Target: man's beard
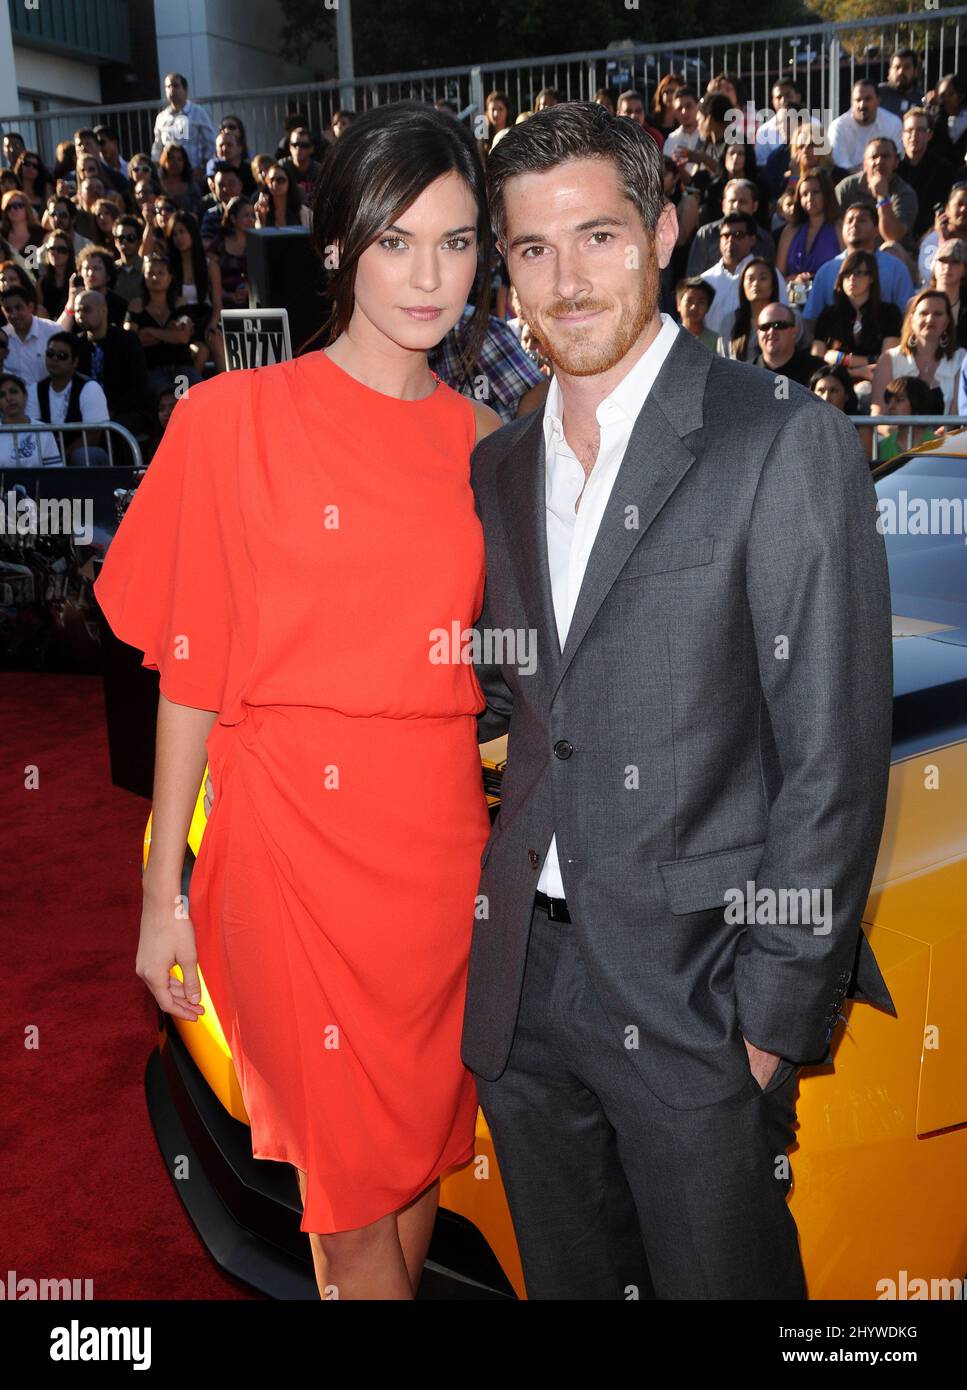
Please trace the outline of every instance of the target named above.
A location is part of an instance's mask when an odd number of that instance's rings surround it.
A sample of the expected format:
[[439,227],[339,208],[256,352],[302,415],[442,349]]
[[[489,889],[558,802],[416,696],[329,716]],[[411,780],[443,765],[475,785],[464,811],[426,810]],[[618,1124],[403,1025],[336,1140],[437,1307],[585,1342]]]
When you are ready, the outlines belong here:
[[[627,313],[622,313],[605,341],[590,339],[580,341],[580,330],[572,330],[573,338],[563,343],[554,343],[538,331],[531,329],[540,342],[544,353],[559,371],[575,377],[601,375],[617,365],[627,354],[657,311],[659,278],[657,266],[651,265],[643,280],[640,295],[631,301]],[[581,301],[562,300],[555,303],[543,317],[544,322],[564,314],[584,312],[611,307],[593,298]]]

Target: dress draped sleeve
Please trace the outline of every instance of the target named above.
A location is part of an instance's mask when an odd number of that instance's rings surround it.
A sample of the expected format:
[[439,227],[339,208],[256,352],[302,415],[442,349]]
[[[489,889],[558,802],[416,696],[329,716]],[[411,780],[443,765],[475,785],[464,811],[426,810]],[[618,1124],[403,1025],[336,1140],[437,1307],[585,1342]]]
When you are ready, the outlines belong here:
[[110,626],[120,640],[144,652],[142,666],[160,671],[160,690],[171,702],[219,712],[238,695],[229,676],[239,662],[233,660],[233,641],[237,647],[237,603],[232,576],[245,573],[246,565],[238,496],[234,420],[224,417],[232,402],[217,380],[192,387],[175,405],[162,440],[108,548],[94,592]]

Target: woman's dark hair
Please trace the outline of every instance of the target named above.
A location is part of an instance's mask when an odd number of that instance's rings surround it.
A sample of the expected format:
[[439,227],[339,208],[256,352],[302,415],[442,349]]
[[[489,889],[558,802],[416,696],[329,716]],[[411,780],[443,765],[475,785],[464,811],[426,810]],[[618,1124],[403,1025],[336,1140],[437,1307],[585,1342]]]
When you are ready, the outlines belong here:
[[[329,276],[328,291],[332,298],[332,311],[323,329],[330,343],[345,330],[353,314],[356,269],[360,256],[437,179],[454,171],[463,179],[477,203],[477,270],[473,316],[458,325],[458,345],[466,382],[473,376],[489,320],[489,285],[493,249],[482,162],[470,131],[451,115],[419,102],[403,101],[368,110],[353,121],[346,133],[327,148],[312,194],[312,243],[327,269],[338,259]],[[511,137],[513,127],[497,147],[498,152]]]
[[795,188],[793,212],[791,223],[797,227],[808,222],[808,216],[802,206],[801,198],[803,187],[810,179],[819,183],[824,200],[824,222],[831,223],[837,221],[843,215],[836,198],[832,180],[827,170],[821,166],[816,166],[800,176]]
[[276,221],[275,196],[268,183],[274,169],[280,170],[287,180],[287,187],[285,203],[284,226],[301,226],[302,194],[291,170],[275,159],[272,164],[266,169],[264,187],[268,195],[268,226],[281,225]]
[[24,160],[36,161],[39,167],[36,173],[34,183],[33,196],[41,198],[46,202],[49,190],[52,191],[54,187],[54,181],[41,156],[35,151],[24,149],[14,162],[13,171],[18,177],[23,187],[23,180],[21,171]]
[[740,360],[745,361],[749,337],[753,327],[751,319],[752,305],[745,292],[745,276],[751,266],[764,265],[771,275],[771,285],[769,293],[769,303],[780,303],[779,285],[775,266],[765,258],[760,256],[752,256],[743,267],[738,280],[738,306],[734,315],[730,342],[735,356]]
[[174,245],[173,234],[176,226],[182,226],[188,231],[191,238],[191,258],[194,281],[197,290],[199,306],[208,301],[209,291],[209,274],[207,266],[207,258],[197,219],[192,213],[179,209],[169,217],[165,229],[168,246],[168,259],[177,291],[180,295],[183,285],[183,267],[182,254]]
[[230,199],[224,210],[220,223],[220,232],[223,237],[235,231],[235,218],[241,207],[246,206],[253,207],[252,200],[243,193]]
[[151,294],[151,290],[147,282],[146,273],[149,266],[153,261],[164,265],[169,270],[170,278],[169,285],[166,292],[166,301],[170,311],[174,311],[177,300],[180,296],[180,288],[177,283],[167,256],[157,251],[146,255],[143,259],[142,272],[140,284],[140,297],[143,308],[147,308]]
[[20,390],[26,398],[27,394],[27,387],[25,381],[19,376],[11,372],[0,372],[0,387],[9,382],[13,382]]
[[646,228],[653,232],[665,203],[663,158],[654,139],[632,120],[611,115],[604,107],[588,102],[567,102],[533,115],[525,124],[512,126],[491,153],[487,168],[487,184],[493,227],[499,241],[505,240],[504,189],[508,179],[524,173],[544,173],[568,161],[579,159],[608,159],[614,164],[621,192],[634,204]]
[[657,84],[653,96],[651,106],[652,113],[660,118],[663,113],[663,96],[668,87],[673,84],[678,88],[684,85],[684,78],[676,72],[669,72],[664,75]]
[[[178,177],[189,183],[191,182],[191,164],[186,150],[180,143],[172,142],[163,149],[158,160],[158,167],[166,177]],[[181,172],[176,174],[170,167],[172,155],[181,159],[182,165]]]
[[735,91],[739,109],[745,105],[746,97],[746,89],[743,79],[730,72],[721,71],[716,73],[709,79],[709,83],[724,81],[729,82]]
[[[505,107],[507,114],[506,128],[512,127],[515,120],[515,113],[508,94],[504,90],[495,89],[488,93],[484,101],[483,112],[485,118],[491,102],[501,102]],[[488,120],[488,130],[487,139],[492,140],[496,132]]]
[[912,415],[930,415],[935,413],[935,393],[938,388],[932,387],[919,376],[907,376],[900,378],[895,378],[884,387],[884,396],[885,400],[906,398],[910,405]]
[[[828,319],[824,323],[824,329],[828,334],[826,340],[830,348],[852,350],[866,356],[879,356],[884,336],[878,264],[874,253],[861,250],[847,252],[837,275]],[[865,268],[870,274],[869,298],[858,310],[852,306],[844,289],[845,277],[858,268]],[[861,324],[859,333],[855,332],[853,326],[858,316]]]
[[[67,247],[67,255],[65,259],[65,284],[76,271],[76,262],[73,238],[62,231],[47,232],[44,245],[58,240]],[[55,266],[48,260],[44,264],[37,278],[37,286],[42,295],[44,285],[56,287]]]
[[38,297],[52,318],[58,318],[65,308],[69,295],[70,279],[76,271],[75,255],[72,237],[62,231],[49,232],[44,245],[58,241],[66,247],[68,253],[64,258],[64,278],[62,284],[58,285],[55,272],[55,265],[46,260],[38,275],[37,284]]
[[16,275],[18,284],[26,293],[35,295],[34,303],[36,301],[35,284],[28,271],[18,262],[11,258],[0,261],[0,273],[11,271]]
[[817,385],[824,379],[831,377],[837,380],[844,389],[846,396],[846,401],[843,409],[845,414],[854,415],[859,413],[859,404],[852,379],[846,367],[841,364],[833,366],[826,364],[821,364],[810,376],[808,384],[809,390],[814,393]]

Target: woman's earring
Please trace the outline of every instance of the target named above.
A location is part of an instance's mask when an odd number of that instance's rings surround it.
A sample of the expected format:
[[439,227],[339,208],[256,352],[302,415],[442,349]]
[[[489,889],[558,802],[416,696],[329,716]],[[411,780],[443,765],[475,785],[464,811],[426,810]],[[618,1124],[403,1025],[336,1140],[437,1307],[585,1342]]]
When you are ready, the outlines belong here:
[[949,338],[948,331],[945,329],[940,339],[940,346],[945,349],[949,343]]
[[917,340],[915,334],[911,331],[909,338],[910,345],[915,347]]

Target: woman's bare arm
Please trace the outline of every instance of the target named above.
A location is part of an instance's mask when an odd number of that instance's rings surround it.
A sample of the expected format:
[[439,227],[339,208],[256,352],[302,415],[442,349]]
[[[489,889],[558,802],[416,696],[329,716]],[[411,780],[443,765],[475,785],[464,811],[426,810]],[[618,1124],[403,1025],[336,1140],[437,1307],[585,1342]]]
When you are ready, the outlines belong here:
[[[206,740],[217,713],[174,703],[161,694],[158,708],[150,854],[143,878],[143,905],[136,971],[150,989],[162,1011],[193,1022],[202,1012],[195,946],[194,929],[181,900],[181,878],[189,826],[206,760]],[[170,974],[174,964],[181,966],[184,984]]]

